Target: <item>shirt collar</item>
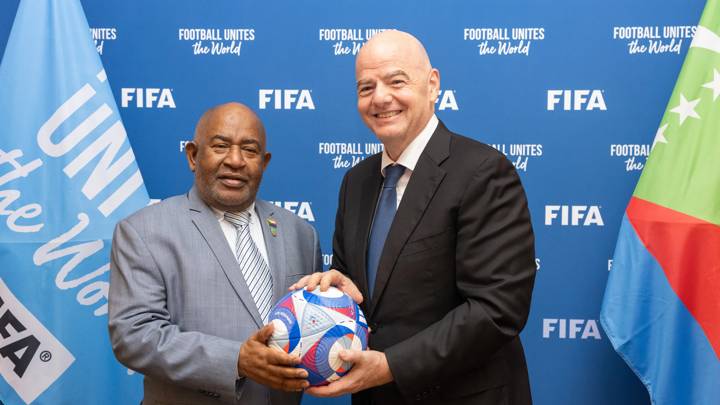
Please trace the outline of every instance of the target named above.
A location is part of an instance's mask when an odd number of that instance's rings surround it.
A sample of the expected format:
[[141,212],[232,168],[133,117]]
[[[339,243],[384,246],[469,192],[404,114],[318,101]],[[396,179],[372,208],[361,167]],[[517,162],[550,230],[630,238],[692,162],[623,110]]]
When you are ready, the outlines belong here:
[[[218,220],[222,220],[224,219],[224,215],[226,211],[223,211],[211,206],[212,207],[210,207],[217,218]],[[249,218],[252,218],[254,212],[255,206],[254,200],[248,208],[241,212],[249,212]]]
[[392,160],[384,149],[382,153],[381,168],[381,173],[384,175],[386,167],[393,164],[399,164],[413,172],[422,153],[438,125],[439,121],[434,113],[424,128],[405,149],[398,158],[397,162]]

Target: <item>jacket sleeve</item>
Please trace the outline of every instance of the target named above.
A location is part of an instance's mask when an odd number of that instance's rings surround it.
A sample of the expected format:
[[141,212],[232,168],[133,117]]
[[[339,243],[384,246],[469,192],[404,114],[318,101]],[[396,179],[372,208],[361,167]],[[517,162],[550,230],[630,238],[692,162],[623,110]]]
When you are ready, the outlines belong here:
[[347,172],[343,178],[339,194],[338,209],[337,207],[335,226],[333,236],[333,249],[332,268],[337,270],[352,278],[347,269],[345,252],[344,229],[343,230],[345,211],[345,199],[349,172]]
[[312,226],[313,244],[313,252],[314,250],[313,259],[313,265],[312,272],[323,272],[323,259],[318,234],[315,228]]
[[109,297],[109,332],[113,350],[118,360],[127,367],[143,374],[175,383],[189,388],[221,393],[226,397],[234,397],[237,374],[237,360],[242,342],[230,340],[194,331],[183,331],[172,321],[166,305],[166,297],[171,293],[146,243],[134,227],[127,221],[122,221],[117,226],[114,233],[111,254],[111,279]]

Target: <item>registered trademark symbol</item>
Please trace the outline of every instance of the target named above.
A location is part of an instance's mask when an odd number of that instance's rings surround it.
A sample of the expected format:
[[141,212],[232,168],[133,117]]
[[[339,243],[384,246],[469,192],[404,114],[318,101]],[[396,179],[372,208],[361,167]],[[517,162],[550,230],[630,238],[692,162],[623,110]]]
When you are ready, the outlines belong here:
[[39,356],[40,360],[44,362],[48,362],[51,360],[52,356],[52,354],[48,351],[42,351]]

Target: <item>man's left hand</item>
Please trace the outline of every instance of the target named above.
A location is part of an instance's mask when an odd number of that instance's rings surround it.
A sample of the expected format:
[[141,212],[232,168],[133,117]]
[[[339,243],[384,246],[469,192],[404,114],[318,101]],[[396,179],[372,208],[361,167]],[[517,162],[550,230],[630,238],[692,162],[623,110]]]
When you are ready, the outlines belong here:
[[350,296],[358,304],[362,303],[363,297],[357,286],[353,283],[351,279],[334,269],[323,272],[317,272],[303,277],[294,284],[288,288],[292,291],[306,287],[308,291],[313,291],[316,287],[320,287],[320,291],[326,291],[330,286],[334,286]]
[[349,373],[328,385],[320,387],[312,387],[305,390],[306,393],[317,397],[334,397],[349,393],[355,393],[362,390],[392,382],[393,378],[386,357],[384,353],[372,350],[363,351],[345,350],[338,353],[341,360],[353,363],[353,366]]

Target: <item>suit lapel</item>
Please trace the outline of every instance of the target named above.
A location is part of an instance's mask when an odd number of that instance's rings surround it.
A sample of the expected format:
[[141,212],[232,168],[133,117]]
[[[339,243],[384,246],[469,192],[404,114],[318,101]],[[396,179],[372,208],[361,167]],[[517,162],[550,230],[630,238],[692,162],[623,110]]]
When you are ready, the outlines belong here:
[[[279,222],[274,216],[275,206],[262,200],[256,200],[255,210],[258,216],[262,230],[270,268],[273,280],[273,303],[278,301],[286,292],[285,280],[286,280],[288,267],[287,258],[285,251],[285,237],[288,233],[283,231],[284,224]],[[274,235],[271,227],[271,222],[275,230]]]
[[383,293],[385,287],[397,261],[399,254],[423,216],[427,207],[446,174],[440,165],[449,155],[450,133],[440,121],[438,126],[421,155],[413,172],[395,216],[387,237],[379,263],[370,312],[371,316]]
[[247,310],[259,328],[263,325],[259,312],[251,295],[235,257],[229,246],[220,226],[217,218],[211,208],[206,205],[200,198],[194,186],[188,194],[189,204],[189,210],[192,221],[206,242],[209,248],[213,253],[234,290]]

